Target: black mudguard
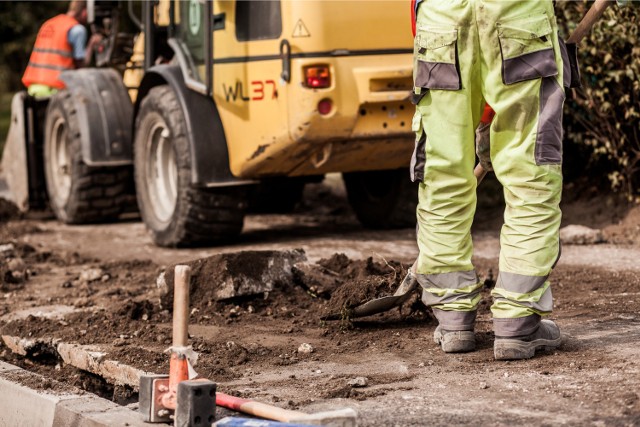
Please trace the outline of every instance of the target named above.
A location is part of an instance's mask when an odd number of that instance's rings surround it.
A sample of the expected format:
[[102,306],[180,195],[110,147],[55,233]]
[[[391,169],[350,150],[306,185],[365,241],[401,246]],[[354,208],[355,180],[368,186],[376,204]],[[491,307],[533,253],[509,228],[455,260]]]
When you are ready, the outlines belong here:
[[86,68],[61,73],[61,78],[64,82],[68,91],[72,94],[75,108],[79,119],[82,145],[82,155],[84,162],[91,166],[118,166],[132,164],[132,133],[133,107],[121,77],[115,70]]
[[181,69],[178,65],[157,65],[148,70],[140,85],[133,113],[137,116],[140,104],[150,89],[158,85],[167,84],[174,90],[184,114],[190,147],[192,171],[192,184],[198,186],[223,186],[244,184],[249,182],[237,179],[230,171],[228,149],[223,127],[217,108],[212,98],[200,94],[188,88],[185,84]]

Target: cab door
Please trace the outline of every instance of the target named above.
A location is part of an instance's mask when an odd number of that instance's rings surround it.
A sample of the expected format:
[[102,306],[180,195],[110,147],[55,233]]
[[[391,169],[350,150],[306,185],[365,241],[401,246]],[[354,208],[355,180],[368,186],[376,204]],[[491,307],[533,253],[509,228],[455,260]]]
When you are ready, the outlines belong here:
[[[282,5],[280,0],[238,1],[215,1],[213,13],[214,24],[213,39],[213,96],[222,120],[228,144],[231,172],[238,177],[256,177],[254,165],[259,159],[267,159],[278,146],[278,142],[289,139],[287,119],[287,82],[281,78],[283,62],[280,56],[280,42],[283,33],[282,16]],[[268,174],[282,174],[287,172],[276,162],[272,162]]]

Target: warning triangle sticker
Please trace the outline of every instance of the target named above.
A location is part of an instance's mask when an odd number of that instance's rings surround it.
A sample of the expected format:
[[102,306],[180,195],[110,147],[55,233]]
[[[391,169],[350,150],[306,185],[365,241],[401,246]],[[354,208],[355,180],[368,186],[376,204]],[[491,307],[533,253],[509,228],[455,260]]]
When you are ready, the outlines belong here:
[[292,36],[292,38],[295,38],[310,37],[310,34],[307,28],[303,22],[302,19],[299,19],[296,24],[293,31]]

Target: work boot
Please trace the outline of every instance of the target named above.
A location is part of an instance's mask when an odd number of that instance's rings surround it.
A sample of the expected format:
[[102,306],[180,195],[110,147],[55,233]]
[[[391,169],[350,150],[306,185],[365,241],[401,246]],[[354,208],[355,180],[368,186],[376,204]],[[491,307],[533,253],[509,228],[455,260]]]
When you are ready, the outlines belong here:
[[442,349],[445,353],[454,353],[475,351],[476,345],[474,332],[469,330],[457,331],[449,331],[442,328],[442,326],[438,326],[434,332],[434,342],[440,345]]
[[507,360],[528,359],[533,357],[537,349],[552,350],[557,348],[561,345],[562,337],[559,328],[552,320],[541,320],[536,331],[529,335],[520,337],[496,337],[494,344],[494,356],[496,360]]

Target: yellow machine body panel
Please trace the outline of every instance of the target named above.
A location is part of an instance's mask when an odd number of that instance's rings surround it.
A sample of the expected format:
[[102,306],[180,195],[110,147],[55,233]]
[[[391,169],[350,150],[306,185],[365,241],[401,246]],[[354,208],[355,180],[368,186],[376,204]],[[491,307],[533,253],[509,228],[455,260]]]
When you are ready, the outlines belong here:
[[[260,1],[213,1],[213,20],[222,19],[224,24],[213,32],[213,98],[221,118],[228,148],[231,171],[235,177],[249,179],[275,175],[286,176],[318,175],[327,173],[399,168],[408,164],[413,145],[411,126],[413,110],[409,100],[412,84],[412,43],[409,2],[344,0],[340,1],[305,0],[295,1],[264,0]],[[123,79],[133,100],[136,96],[136,89],[144,74],[141,65],[144,55],[144,37],[142,33],[136,40],[133,56]],[[330,73],[330,85],[325,88],[311,88],[305,85],[305,66],[326,66]],[[158,3],[157,25],[168,25],[169,0]],[[183,8],[183,16],[189,17],[190,4],[198,5],[199,0],[174,1],[174,9]],[[322,114],[317,110],[320,101],[331,102],[330,112]],[[190,47],[197,54],[203,47],[194,33]],[[175,13],[174,24],[189,29],[189,23],[180,21],[181,13]],[[204,65],[198,65],[197,74],[205,76]],[[289,72],[288,81],[282,74]]]
[[[411,87],[411,36],[408,3],[395,1],[298,1],[264,2],[263,11],[274,20],[280,19],[281,23],[249,34],[238,29],[237,23],[253,28],[262,24],[250,20],[255,17],[239,9],[240,2],[214,2],[214,15],[225,15],[225,29],[214,31],[214,49],[213,96],[222,120],[228,145],[231,171],[236,177],[251,178],[273,175],[297,176],[361,170],[390,169],[407,165],[412,148],[411,122],[412,110],[409,98]],[[329,87],[316,89],[305,86],[304,68],[313,64],[329,67],[331,79]],[[321,115],[317,105],[324,100],[331,103],[330,112]],[[290,82],[283,79],[282,72],[289,66]],[[265,39],[245,40],[248,36]]]

